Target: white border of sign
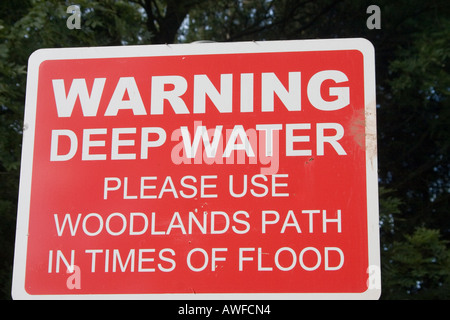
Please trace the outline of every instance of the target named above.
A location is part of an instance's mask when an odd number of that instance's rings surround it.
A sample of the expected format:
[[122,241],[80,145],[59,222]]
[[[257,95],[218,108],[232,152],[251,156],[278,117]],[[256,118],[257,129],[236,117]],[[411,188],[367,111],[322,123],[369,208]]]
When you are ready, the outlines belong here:
[[[253,42],[219,43],[199,43],[168,45],[105,47],[42,49],[36,51],[29,57],[26,93],[25,111],[17,222],[13,276],[12,295],[14,299],[176,299],[194,300],[199,299],[211,300],[220,299],[250,299],[273,300],[304,299],[378,299],[381,293],[378,203],[378,191],[376,125],[375,64],[374,49],[370,41],[360,38],[350,39],[302,40]],[[364,64],[364,82],[365,102],[367,198],[368,248],[369,269],[368,273],[369,289],[362,293],[273,293],[219,294],[127,294],[73,295],[29,295],[25,289],[25,281],[27,249],[27,240],[29,216],[34,143],[39,67],[41,63],[47,60],[105,58],[215,54],[311,51],[332,51],[334,50],[358,50],[363,54]]]

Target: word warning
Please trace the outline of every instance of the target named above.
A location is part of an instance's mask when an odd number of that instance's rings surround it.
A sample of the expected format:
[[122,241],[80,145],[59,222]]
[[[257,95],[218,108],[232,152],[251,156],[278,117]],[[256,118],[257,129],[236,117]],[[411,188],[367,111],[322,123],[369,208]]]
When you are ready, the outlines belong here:
[[374,59],[373,46],[364,39],[195,44],[128,47],[50,49],[39,50],[30,57],[28,77],[13,287],[13,298],[61,297],[104,298],[134,297],[183,298],[194,296],[296,298],[377,298],[380,292],[379,269]]

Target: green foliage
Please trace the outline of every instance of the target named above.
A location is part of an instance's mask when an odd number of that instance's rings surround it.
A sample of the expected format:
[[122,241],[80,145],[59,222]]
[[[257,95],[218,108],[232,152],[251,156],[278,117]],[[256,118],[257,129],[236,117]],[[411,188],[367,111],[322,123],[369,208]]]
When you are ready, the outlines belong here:
[[140,11],[138,5],[124,1],[95,1],[81,0],[76,3],[80,8],[82,20],[80,30],[66,28],[66,20],[72,14],[66,12],[68,5],[61,1],[53,0],[35,1],[29,12],[16,22],[11,30],[11,38],[18,42],[27,49],[24,54],[29,57],[29,51],[47,47],[94,46],[133,44],[149,42],[149,33],[144,26],[144,17]]
[[396,233],[395,228],[399,222],[401,211],[400,206],[402,205],[402,201],[398,198],[393,195],[394,191],[381,186],[379,189],[379,210],[380,232],[380,236],[383,240],[383,244],[386,245],[392,242]]
[[[424,224],[431,228],[439,228],[449,240],[450,224],[448,217],[450,181],[450,74],[450,19],[444,19],[435,22],[425,30],[413,35],[410,46],[399,48],[397,57],[389,64],[389,75],[381,102],[385,107],[380,108],[379,116],[380,130],[380,169],[382,181],[397,192],[397,196],[403,199],[402,211],[404,216],[408,221],[400,231],[411,233],[416,226]],[[383,126],[384,122],[390,125]]]
[[[450,173],[450,103],[450,19],[439,19],[422,31],[415,33],[409,46],[399,48],[397,57],[389,64],[389,78],[386,82],[390,91],[383,96],[383,101],[392,108],[381,110],[381,121],[391,121],[393,125],[382,128],[380,138],[384,153],[381,154],[381,175],[383,183],[394,189],[389,198],[384,197],[379,211],[388,210],[393,211],[390,233],[382,230],[384,250],[382,254],[383,299],[450,299],[450,253],[448,246],[450,223],[448,218]],[[447,240],[442,239],[443,234]]]
[[384,256],[382,274],[384,287],[383,288],[383,299],[450,299],[450,252],[447,247],[448,242],[441,239],[439,230],[423,228],[419,228],[411,235],[406,235],[402,241],[395,241],[390,249],[388,254]]

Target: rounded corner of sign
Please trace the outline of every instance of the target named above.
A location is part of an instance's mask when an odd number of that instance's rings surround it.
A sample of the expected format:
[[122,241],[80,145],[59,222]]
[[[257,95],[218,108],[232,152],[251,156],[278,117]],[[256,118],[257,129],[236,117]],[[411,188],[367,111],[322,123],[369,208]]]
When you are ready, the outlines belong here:
[[31,54],[28,59],[28,66],[35,66],[39,68],[40,64],[45,61],[48,60],[48,49],[38,49]]
[[20,287],[16,286],[13,285],[11,292],[11,296],[12,300],[27,300],[32,299],[32,298],[31,294],[27,292],[25,288]]
[[44,60],[43,58],[44,52],[47,50],[43,49],[38,49],[31,53],[31,54],[28,59],[28,63],[31,64],[38,63]]
[[365,38],[356,38],[352,40],[356,41],[355,42],[355,49],[362,53],[364,57],[370,56],[374,56],[375,48],[371,41]]
[[381,296],[381,288],[369,288],[364,292],[362,293],[362,297],[367,300],[379,300]]

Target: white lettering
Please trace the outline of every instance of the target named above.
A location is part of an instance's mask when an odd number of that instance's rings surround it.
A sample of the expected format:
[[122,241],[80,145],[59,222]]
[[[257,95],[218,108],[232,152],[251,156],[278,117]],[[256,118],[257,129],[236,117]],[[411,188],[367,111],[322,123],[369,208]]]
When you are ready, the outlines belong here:
[[220,93],[211,82],[207,75],[201,74],[203,75],[194,75],[194,86],[193,113],[205,113],[206,105],[206,94],[209,97],[220,113],[232,113],[232,87],[233,74],[221,74],[220,79]]
[[349,87],[330,87],[329,92],[330,96],[334,96],[338,97],[335,100],[331,101],[324,100],[320,93],[322,84],[326,80],[332,80],[338,83],[345,82],[349,80],[343,72],[335,70],[328,70],[319,72],[312,76],[308,84],[307,91],[308,98],[313,106],[319,110],[328,111],[333,111],[341,109],[349,105],[350,99]]
[[274,112],[274,94],[276,93],[285,106],[289,111],[301,111],[301,72],[289,72],[289,82],[288,86],[289,88],[287,91],[286,89],[275,74],[276,73],[262,73],[262,81],[261,86],[262,98],[261,107],[263,112]]
[[[187,108],[185,103],[181,97],[186,91],[188,86],[186,79],[180,76],[152,76],[151,94],[151,114],[163,114],[164,110],[164,101],[167,100],[172,107],[173,111],[177,114],[187,114],[190,112]],[[173,90],[165,90],[165,85],[173,85]]]
[[[119,79],[119,80],[110,101],[108,106],[105,112],[105,116],[116,116],[119,110],[129,109],[132,110],[134,115],[145,115],[147,114],[136,83],[134,77],[123,77]],[[125,93],[129,93],[128,94],[129,99],[124,100]]]
[[90,96],[87,89],[86,79],[73,79],[69,92],[67,96],[63,79],[56,79],[52,80],[53,87],[58,117],[71,117],[77,98],[81,99],[80,100],[82,110],[85,117],[91,117],[96,116],[106,79],[107,78],[95,78]]

